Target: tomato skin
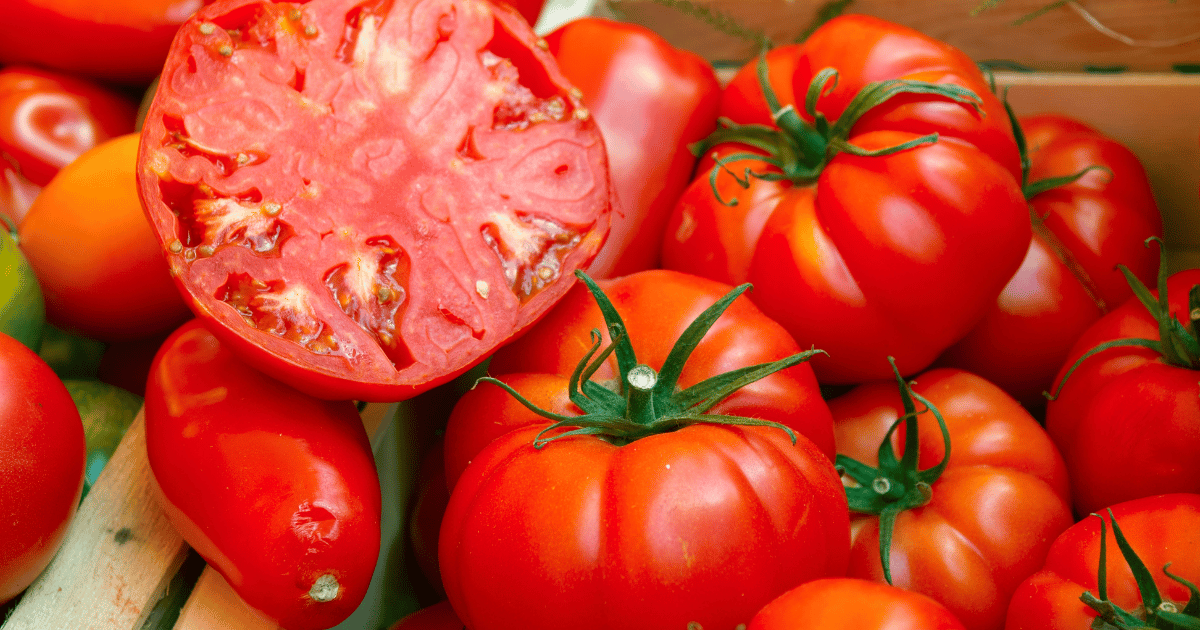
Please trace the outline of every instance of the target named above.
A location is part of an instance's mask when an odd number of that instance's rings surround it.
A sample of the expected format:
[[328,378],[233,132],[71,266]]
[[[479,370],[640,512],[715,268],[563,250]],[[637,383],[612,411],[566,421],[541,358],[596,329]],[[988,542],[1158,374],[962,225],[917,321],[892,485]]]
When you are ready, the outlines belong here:
[[0,522],[5,523],[4,536],[0,536],[0,603],[7,602],[26,588],[42,571],[54,556],[76,511],[83,487],[86,450],[83,424],[70,394],[48,365],[26,346],[6,335],[0,334],[0,406]]
[[684,627],[691,621],[712,628],[730,628],[747,621],[764,603],[801,582],[844,573],[849,531],[844,492],[829,459],[802,435],[795,444],[778,428],[692,425],[670,433],[650,436],[620,447],[590,436],[565,437],[537,450],[532,444],[539,427],[511,432],[488,445],[467,468],[452,491],[439,538],[440,566],[449,601],[466,626],[476,630],[507,628],[650,629]]
[[278,379],[324,398],[391,402],[410,397],[459,375],[538,318],[574,283],[573,271],[592,260],[607,234],[613,201],[601,131],[529,26],[509,5],[461,1],[360,3],[320,0],[295,5],[264,0],[220,0],[200,10],[180,31],[143,127],[139,174],[141,199],[181,290],[218,336],[248,362]]
[[[1052,540],[1073,522],[1070,510],[1068,480],[1061,456],[1041,426],[1014,399],[983,379],[960,370],[945,368],[921,373],[912,388],[940,410],[949,429],[952,455],[942,476],[933,483],[930,503],[898,514],[891,549],[891,569],[894,585],[928,595],[948,608],[970,630],[992,630],[1002,627],[1005,605],[1019,583],[1039,568]],[[890,424],[905,413],[894,381],[863,384],[829,403],[835,419],[839,453],[876,466],[878,448]],[[852,518],[853,542],[848,576],[883,581],[877,516],[862,515]],[[927,413],[920,416],[919,468],[929,468],[941,461],[946,450],[936,420]],[[897,455],[903,451],[903,430],[892,434]]]
[[[1090,326],[1077,340],[1054,381],[1058,397],[1047,404],[1046,428],[1062,453],[1071,476],[1075,515],[1080,517],[1113,504],[1150,495],[1178,492],[1200,492],[1200,463],[1195,456],[1200,440],[1196,427],[1200,419],[1200,385],[1193,370],[1168,365],[1157,352],[1137,347],[1122,347],[1105,350],[1080,363],[1065,384],[1061,384],[1064,374],[1085,352],[1101,343],[1122,338],[1159,339],[1159,327],[1136,297],[1131,299]],[[1200,270],[1190,269],[1173,274],[1167,281],[1170,312],[1186,323],[1188,314],[1188,291],[1200,281]]]
[[[767,56],[768,74],[782,104],[804,109],[803,96],[815,74],[830,66],[839,71],[836,85],[818,99],[817,109],[832,121],[841,116],[853,95],[868,82],[901,78],[959,85],[980,96],[982,112],[944,98],[902,94],[865,113],[852,128],[847,141],[866,149],[883,149],[935,132],[938,141],[884,156],[863,157],[841,152],[828,160],[813,185],[765,183],[734,196],[731,172],[714,165],[703,169],[684,192],[668,224],[662,250],[664,267],[715,277],[734,284],[749,280],[756,288],[752,298],[803,346],[814,345],[830,354],[812,361],[819,380],[827,384],[849,384],[891,376],[884,357],[892,355],[905,375],[921,371],[976,324],[1019,265],[1031,237],[1026,207],[1019,185],[1020,160],[1006,114],[973,63],[960,52],[909,29],[867,16],[845,16],[829,21],[804,43]],[[726,88],[721,114],[741,117],[734,122],[761,123],[771,120],[756,82],[757,60],[745,66]],[[716,199],[710,177],[715,172],[722,200],[738,199],[733,208]],[[745,168],[739,163],[727,166],[740,177]],[[783,75],[791,70],[790,90]]]
[[965,630],[963,624],[943,606],[927,596],[882,583],[853,578],[838,577],[811,581],[797,587],[778,597],[757,613],[746,630],[792,630],[801,627],[817,630]]
[[126,134],[93,148],[60,171],[36,199],[18,229],[22,248],[41,284],[45,299],[47,321],[61,329],[103,341],[133,340],[169,331],[190,315],[173,282],[159,245],[141,209],[135,177],[138,134]]
[[40,350],[43,334],[45,312],[43,294],[31,266],[9,231],[0,224],[0,333],[10,336],[36,352]]
[[[246,366],[196,320],[192,320],[169,337],[156,357],[147,386],[145,406],[147,454],[165,512],[187,542],[224,576],[245,602],[290,630],[329,628],[346,618],[361,603],[373,573],[380,548],[381,493],[370,444],[353,402],[321,401],[294,390]],[[341,587],[333,601],[319,602],[310,597],[310,588],[323,576],[333,576]]]
[[436,604],[421,609],[399,620],[391,626],[388,630],[465,630],[465,627],[455,614],[448,601],[444,600]]
[[35,68],[10,66],[0,69],[0,155],[10,156],[19,167],[20,173],[32,183],[44,187],[61,168],[89,149],[111,138],[133,132],[136,115],[136,103],[127,97],[100,85],[65,74]]
[[[1043,568],[1023,582],[1014,594],[1008,608],[1005,630],[1073,630],[1092,627],[1097,613],[1079,599],[1086,590],[1098,596],[1100,523],[1096,517],[1086,517],[1064,532],[1055,540],[1045,560]],[[1189,595],[1187,588],[1163,574],[1162,569],[1169,562],[1171,572],[1193,582],[1200,580],[1200,534],[1200,495],[1185,492],[1144,497],[1111,505],[1112,514],[1134,550],[1147,566],[1164,599],[1178,603],[1181,610]],[[1109,517],[1105,511],[1107,546],[1106,576],[1108,599],[1125,610],[1133,610],[1141,604],[1141,595],[1132,573],[1117,546]]]
[[599,18],[585,17],[572,21],[544,37],[564,74],[583,94],[583,100],[601,128],[610,160],[610,172],[620,205],[604,246],[586,270],[594,278],[617,277],[658,266],[663,232],[677,199],[691,179],[697,161],[687,146],[714,131],[722,90],[711,64],[697,54],[674,47],[660,36],[643,26]]
[[949,349],[938,362],[977,373],[1006,390],[1032,410],[1044,408],[1043,392],[1049,387],[1077,337],[1097,319],[1133,296],[1117,264],[1125,265],[1143,283],[1152,284],[1158,269],[1158,253],[1144,245],[1147,238],[1162,235],[1162,221],[1145,170],[1131,150],[1083,123],[1061,115],[1044,114],[1020,119],[1029,146],[1030,182],[1071,175],[1093,165],[1109,170],[1089,172],[1076,182],[1035,195],[1029,200],[1032,210],[1045,227],[1036,228],[1026,258],[985,317],[970,334]]
[[203,0],[101,0],[94,2],[83,0],[7,0],[0,4],[0,65],[27,64],[52,68],[73,74],[134,84],[147,83],[160,71],[171,41],[180,24],[202,4]]

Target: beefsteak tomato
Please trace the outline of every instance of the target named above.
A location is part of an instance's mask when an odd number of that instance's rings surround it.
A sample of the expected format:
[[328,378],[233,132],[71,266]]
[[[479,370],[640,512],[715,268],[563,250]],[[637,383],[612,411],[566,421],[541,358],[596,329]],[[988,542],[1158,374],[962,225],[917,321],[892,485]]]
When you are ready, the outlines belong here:
[[893,586],[863,579],[838,577],[815,580],[801,585],[776,598],[756,614],[746,630],[794,630],[801,628],[808,630],[965,630],[963,624],[942,605],[925,595]]
[[[864,384],[830,402],[836,425],[839,463],[848,475],[853,541],[848,576],[883,581],[930,596],[948,608],[969,630],[997,630],[1003,627],[1006,604],[1019,584],[1039,568],[1054,538],[1072,524],[1066,467],[1052,441],[1035,419],[1014,399],[982,378],[960,370],[944,368],[922,373],[913,384],[880,382]],[[920,414],[913,398],[925,407]]]
[[331,628],[351,614],[362,601],[376,566],[381,540],[381,493],[369,439],[353,402],[318,400],[265,376],[243,363],[196,319],[182,326],[164,343],[155,360],[146,389],[145,408],[147,454],[165,513],[187,542],[218,570],[245,602],[289,630]]
[[180,29],[143,128],[139,175],[141,197],[179,287],[216,334],[246,361],[293,386],[329,399],[393,401],[413,395],[461,373],[536,319],[574,283],[572,271],[590,262],[607,234],[612,197],[603,140],[595,122],[526,21],[507,5],[459,0],[374,2],[319,0],[299,4],[252,0],[217,0]]
[[1041,411],[1046,403],[1043,393],[1050,387],[1076,339],[1096,320],[1134,295],[1116,265],[1123,264],[1142,282],[1152,282],[1157,273],[1158,259],[1143,243],[1147,238],[1162,235],[1162,220],[1145,170],[1132,150],[1081,122],[1062,115],[1044,114],[1020,118],[1017,133],[1028,153],[1022,186],[1029,201],[1033,236],[1023,262],[982,321],[939,359],[939,363],[973,372],[1006,390],[1028,408]]
[[823,384],[853,383],[888,377],[885,357],[892,355],[905,375],[921,371],[976,324],[1017,269],[1030,241],[1030,225],[1019,183],[1020,158],[1004,106],[992,94],[975,64],[958,50],[915,31],[868,16],[850,15],[829,20],[802,44],[777,49],[744,67],[726,88],[722,110],[728,121],[698,149],[712,157],[682,196],[667,226],[662,265],[732,283],[751,282],[756,288],[752,299],[805,346],[812,344],[829,352],[812,365]]

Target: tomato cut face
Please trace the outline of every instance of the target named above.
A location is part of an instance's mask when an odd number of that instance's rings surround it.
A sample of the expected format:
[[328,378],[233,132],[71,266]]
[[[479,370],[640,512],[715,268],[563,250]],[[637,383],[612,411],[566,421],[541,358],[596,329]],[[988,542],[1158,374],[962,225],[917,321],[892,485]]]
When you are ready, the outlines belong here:
[[390,401],[411,396],[466,369],[534,320],[571,286],[574,270],[591,260],[606,236],[612,202],[604,145],[594,121],[527,23],[509,7],[471,0],[315,0],[305,3],[277,3],[261,0],[220,0],[200,10],[178,33],[143,129],[139,174],[140,193],[177,281],[199,315],[218,324],[212,329],[249,362],[274,376],[322,397]]

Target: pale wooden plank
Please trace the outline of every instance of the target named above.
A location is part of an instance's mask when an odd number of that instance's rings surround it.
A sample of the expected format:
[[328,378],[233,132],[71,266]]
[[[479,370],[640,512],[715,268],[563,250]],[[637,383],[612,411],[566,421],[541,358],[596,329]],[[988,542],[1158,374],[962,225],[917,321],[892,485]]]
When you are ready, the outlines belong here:
[[153,494],[152,475],[145,453],[144,415],[139,414],[81,506],[57,555],[40,577],[29,588],[4,625],[4,630],[41,630],[67,628],[83,630],[123,630],[139,628],[184,560],[188,548],[166,517]]
[[[976,60],[1008,59],[1040,70],[1081,70],[1089,66],[1120,66],[1135,70],[1168,71],[1175,63],[1200,63],[1200,39],[1171,46],[1130,46],[1100,32],[1069,7],[1061,7],[1017,26],[1013,22],[1047,4],[1050,0],[1004,0],[995,7],[972,17],[971,12],[982,0],[856,0],[849,9],[900,23],[957,46]],[[749,59],[758,51],[751,42],[720,33],[703,22],[653,0],[598,0],[596,13],[646,25],[676,45],[718,61]],[[1088,0],[1078,3],[1103,24],[1134,39],[1168,42],[1200,32],[1200,3],[1159,0]],[[722,12],[747,29],[762,31],[777,43],[789,43],[804,31],[826,0],[689,0],[695,6]]]

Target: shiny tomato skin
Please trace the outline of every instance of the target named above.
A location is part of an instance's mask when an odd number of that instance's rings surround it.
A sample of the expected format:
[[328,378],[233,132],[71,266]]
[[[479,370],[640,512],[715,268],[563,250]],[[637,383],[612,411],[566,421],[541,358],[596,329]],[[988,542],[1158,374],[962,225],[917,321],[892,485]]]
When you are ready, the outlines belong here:
[[[1074,630],[1093,627],[1097,613],[1079,599],[1086,590],[1098,596],[1100,522],[1098,518],[1089,515],[1064,532],[1054,541],[1041,569],[1023,582],[1014,594],[1008,608],[1005,630]],[[1169,563],[1171,572],[1193,582],[1200,581],[1200,495],[1189,493],[1174,493],[1145,497],[1112,505],[1112,514],[1134,550],[1146,565],[1164,599],[1176,603],[1181,611],[1189,596],[1186,587],[1163,574],[1162,568]],[[1108,513],[1104,510],[1101,514],[1106,522],[1107,552],[1106,568],[1107,592],[1110,601],[1129,612],[1135,610],[1142,602],[1137,584],[1117,545]]]
[[697,161],[687,146],[714,131],[722,90],[711,64],[695,53],[674,47],[659,35],[641,25],[585,16],[564,25],[544,37],[564,74],[583,94],[583,101],[600,126],[609,157],[611,174],[620,206],[604,246],[586,270],[595,278],[617,277],[658,266],[663,232],[677,199],[691,179]]
[[[1195,371],[1166,363],[1157,352],[1139,347],[1121,347],[1105,350],[1080,363],[1064,384],[1063,377],[1085,352],[1104,342],[1126,338],[1159,339],[1159,326],[1135,297],[1095,322],[1077,339],[1053,383],[1057,397],[1046,405],[1046,428],[1062,453],[1071,476],[1075,515],[1081,517],[1112,504],[1151,495],[1180,492],[1200,493],[1200,460],[1194,456],[1200,445],[1200,385]],[[1185,323],[1188,317],[1188,291],[1200,281],[1200,270],[1190,269],[1173,274],[1167,281],[1170,312]]]
[[0,4],[0,59],[0,65],[27,64],[51,68],[71,74],[132,84],[147,84],[160,72],[171,41],[180,24],[206,0],[7,0]]
[[45,299],[47,321],[58,327],[83,336],[109,342],[138,339],[170,331],[190,315],[170,276],[168,267],[138,199],[135,171],[139,139],[138,134],[128,134],[103,142],[61,170],[35,200],[19,227],[20,244],[41,284]]
[[86,450],[84,428],[74,402],[66,388],[48,365],[31,350],[7,335],[0,335],[0,414],[0,522],[4,522],[4,535],[0,537],[0,603],[7,602],[24,590],[42,571],[54,556],[76,511],[83,487]]
[[[1040,425],[1014,399],[980,377],[956,369],[942,368],[917,375],[913,389],[940,410],[949,428],[952,455],[942,476],[933,483],[930,503],[898,514],[891,546],[891,568],[894,585],[928,595],[945,606],[970,630],[995,630],[1003,626],[1005,604],[1019,583],[1038,569],[1053,539],[1073,522],[1070,510],[1068,480],[1061,456]],[[835,419],[839,453],[874,466],[878,449],[889,425],[904,413],[895,381],[867,383],[829,402]],[[852,518],[853,542],[848,576],[882,581],[878,517],[862,515]],[[945,448],[936,420],[928,412],[920,416],[919,468],[926,469],[943,460]],[[903,452],[902,428],[892,435],[897,454]]]
[[581,630],[682,628],[695,621],[703,627],[730,628],[747,621],[760,607],[786,590],[808,580],[843,574],[849,535],[844,491],[828,458],[802,435],[794,444],[777,428],[698,424],[619,446],[591,436],[565,437],[537,450],[532,443],[540,427],[513,431],[492,442],[476,456],[453,488],[439,538],[440,567],[450,603],[468,628],[480,630],[520,627],[535,630],[567,627]]
[[746,630],[794,630],[801,627],[810,630],[965,630],[963,624],[943,606],[927,596],[882,583],[854,578],[837,577],[811,581],[797,587],[778,597],[757,613]]
[[141,198],[179,286],[196,313],[243,359],[274,377],[324,398],[393,401],[414,396],[465,371],[544,313],[574,282],[573,271],[591,261],[606,236],[613,202],[601,132],[529,25],[508,5],[452,0],[369,3],[329,0],[293,4],[254,0],[220,0],[200,10],[180,31],[143,127],[139,176]]
[[[938,141],[884,156],[864,157],[841,152],[830,159],[812,184],[758,183],[744,193],[721,180],[741,176],[754,161],[703,167],[683,194],[667,226],[663,247],[664,267],[713,276],[727,282],[752,282],[756,288],[753,299],[804,346],[813,345],[830,353],[813,361],[819,380],[827,384],[849,384],[891,376],[884,356],[894,356],[901,371],[909,375],[928,367],[940,353],[972,329],[1018,266],[1031,238],[1026,206],[1019,187],[1020,160],[1004,109],[974,65],[962,52],[903,27],[868,16],[854,15],[832,19],[802,45],[781,47],[767,57],[769,78],[783,104],[804,111],[804,96],[815,73],[831,66],[839,71],[838,82],[817,100],[817,110],[833,121],[840,117],[855,93],[867,82],[901,78],[962,86],[981,97],[981,111],[941,98],[901,94],[863,115],[849,132],[848,142],[874,151],[937,132]],[[726,88],[721,112],[740,123],[769,123],[771,117],[758,85],[756,60],[743,67]],[[738,199],[731,209],[714,195],[710,177],[715,171],[722,200]],[[734,225],[733,235],[720,226]],[[718,144],[717,153],[731,150]]]
[[467,630],[463,623],[458,619],[448,601],[444,600],[436,604],[423,608],[408,615],[390,626],[388,630]]
[[[321,629],[334,626],[352,613],[362,600],[375,568],[380,546],[381,493],[370,444],[353,401],[322,401],[290,388],[248,367],[222,344],[196,319],[178,329],[163,345],[154,362],[147,386],[145,405],[147,454],[165,512],[184,539],[221,573],[246,603],[290,630]],[[337,582],[336,596],[327,602],[314,600],[313,585],[326,583],[330,576]]]
[[86,151],[111,138],[133,132],[136,118],[136,103],[126,96],[103,86],[67,74],[29,67],[8,66],[0,69],[0,155],[8,156],[18,165],[20,174],[35,185],[45,186],[60,169]]
[[1158,252],[1145,246],[1146,238],[1162,235],[1162,220],[1143,166],[1130,149],[1081,122],[1062,115],[1044,114],[1020,118],[1029,148],[1031,182],[1075,174],[1093,165],[1107,170],[1094,170],[1072,183],[1034,195],[1029,201],[1035,222],[1033,239],[1024,261],[982,321],[967,336],[949,349],[938,362],[971,371],[996,383],[1032,410],[1044,408],[1044,391],[1048,389],[1076,339],[1089,325],[1133,295],[1117,265],[1124,265],[1145,284],[1154,284],[1158,266]]

